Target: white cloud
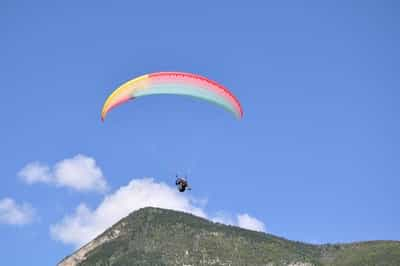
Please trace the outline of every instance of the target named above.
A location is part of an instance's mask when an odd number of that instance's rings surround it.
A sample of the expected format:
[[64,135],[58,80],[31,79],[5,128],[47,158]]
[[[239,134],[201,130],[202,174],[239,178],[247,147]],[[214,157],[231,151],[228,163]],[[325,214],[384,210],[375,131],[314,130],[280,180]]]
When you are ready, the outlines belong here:
[[256,231],[265,232],[265,226],[263,222],[247,214],[239,214],[234,217],[231,215],[225,212],[218,212],[216,216],[212,218],[212,221],[215,222],[230,225],[235,225],[245,229]]
[[236,223],[234,219],[231,215],[226,212],[220,211],[212,218],[212,221],[216,223],[220,223],[228,225],[236,225]]
[[79,154],[71,158],[65,159],[56,163],[52,169],[48,166],[39,162],[28,163],[18,174],[27,184],[40,183],[54,184],[54,185],[62,187],[68,187],[80,191],[92,191],[105,192],[107,189],[107,183],[100,168],[96,164],[95,160],[93,158]]
[[52,178],[49,167],[39,162],[33,162],[28,164],[17,174],[21,177],[22,177],[25,182],[29,184],[38,183],[40,182],[47,183],[51,182]]
[[237,225],[240,227],[247,229],[256,231],[260,231],[264,232],[265,231],[265,227],[264,223],[257,219],[248,215],[249,214],[241,214],[237,215]]
[[53,174],[57,184],[61,186],[71,187],[71,188],[82,191],[87,190],[96,190],[102,192],[107,189],[107,184],[100,168],[96,164],[95,159],[82,155],[76,155],[75,157],[68,159],[63,160],[59,162],[55,165]]
[[34,209],[27,203],[17,204],[13,199],[9,198],[5,198],[0,200],[0,223],[8,224],[13,225],[22,225],[31,223],[34,219],[35,213]]
[[[150,178],[144,178],[142,179],[134,179],[127,185],[120,188],[111,194],[106,196],[100,204],[95,209],[91,209],[84,204],[80,204],[76,209],[74,213],[65,217],[58,223],[51,226],[50,231],[53,238],[67,244],[71,244],[78,247],[88,242],[94,238],[116,222],[130,213],[141,208],[150,206],[181,211],[193,214],[205,218],[209,218],[201,207],[196,206],[197,201],[189,198],[186,194],[180,193],[173,187],[168,186],[164,183],[159,183]],[[258,220],[247,215],[247,219],[253,222]],[[239,221],[232,221],[232,225],[239,225]],[[247,226],[251,223],[246,224],[244,219],[243,225]],[[222,218],[219,222],[226,222]],[[262,227],[252,227],[251,229],[255,228],[259,229]]]

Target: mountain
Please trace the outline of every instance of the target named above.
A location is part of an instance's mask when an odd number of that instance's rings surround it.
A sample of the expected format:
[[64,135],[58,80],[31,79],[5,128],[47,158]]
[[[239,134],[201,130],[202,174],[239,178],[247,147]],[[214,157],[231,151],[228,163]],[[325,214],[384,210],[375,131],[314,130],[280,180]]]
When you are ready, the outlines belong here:
[[400,266],[400,241],[373,241],[343,244],[335,244],[315,245],[292,241],[272,235],[217,223],[185,213],[175,211],[148,207],[134,212],[121,220],[95,239],[70,256],[61,261],[58,266],[89,266],[174,265],[234,265],[266,265],[270,266],[277,265],[305,266],[320,265],[338,265],[342,266],[353,265],[395,265]]

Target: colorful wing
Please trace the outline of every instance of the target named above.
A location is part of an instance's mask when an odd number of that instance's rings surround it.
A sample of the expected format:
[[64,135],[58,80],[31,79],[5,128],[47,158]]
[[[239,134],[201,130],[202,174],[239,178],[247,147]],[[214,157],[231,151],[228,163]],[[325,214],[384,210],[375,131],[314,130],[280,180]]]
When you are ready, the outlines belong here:
[[134,98],[151,95],[162,94],[169,94],[189,96],[205,100],[220,106],[233,113],[238,118],[242,118],[243,112],[240,102],[237,99],[230,91],[221,85],[213,81],[201,76],[189,73],[177,72],[158,72],[156,73],[147,74],[131,80],[123,84],[119,87],[109,96],[104,104],[101,115],[103,121],[110,110]]

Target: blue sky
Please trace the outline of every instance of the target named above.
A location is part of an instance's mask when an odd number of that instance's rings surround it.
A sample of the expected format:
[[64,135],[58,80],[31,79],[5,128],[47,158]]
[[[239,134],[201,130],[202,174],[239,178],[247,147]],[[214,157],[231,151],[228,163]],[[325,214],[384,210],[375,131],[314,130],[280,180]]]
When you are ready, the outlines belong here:
[[[2,100],[0,106],[2,117],[0,136],[0,199],[11,198],[19,206],[25,203],[34,211],[33,220],[23,226],[5,222],[0,225],[0,254],[5,265],[53,265],[73,250],[73,246],[55,240],[50,233],[50,226],[61,222],[66,215],[72,215],[79,204],[84,203],[92,209],[100,205],[107,193],[111,194],[134,179],[153,177],[155,182],[165,183],[172,186],[176,172],[189,174],[193,189],[190,197],[208,200],[203,210],[211,216],[221,212],[233,216],[238,213],[247,213],[263,222],[268,232],[294,240],[313,242],[335,242],[386,239],[400,240],[400,181],[399,73],[400,69],[398,16],[400,6],[397,1],[248,1],[239,4],[232,1],[203,1],[190,4],[186,1],[70,1],[63,3],[52,1],[0,1],[0,63]],[[181,71],[197,73],[218,81],[231,89],[243,104],[244,119],[238,122],[227,112],[212,105],[183,97],[157,96],[139,99],[112,111],[103,125],[100,121],[100,109],[107,95],[122,82],[139,75],[158,71]],[[81,191],[55,183],[26,184],[17,174],[30,162],[39,162],[50,167],[79,153],[94,159],[108,185],[108,192]]]

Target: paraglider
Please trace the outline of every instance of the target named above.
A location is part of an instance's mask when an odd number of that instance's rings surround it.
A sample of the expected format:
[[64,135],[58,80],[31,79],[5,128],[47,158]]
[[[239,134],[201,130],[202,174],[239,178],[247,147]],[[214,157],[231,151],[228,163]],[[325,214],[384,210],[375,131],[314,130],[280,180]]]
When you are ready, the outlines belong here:
[[240,103],[236,97],[225,87],[218,83],[202,76],[194,74],[181,72],[157,72],[155,73],[147,74],[128,81],[120,86],[108,97],[103,106],[101,114],[101,118],[103,122],[108,113],[114,108],[128,101],[138,97],[161,94],[166,94],[181,95],[193,97],[208,101],[224,108],[235,115],[239,120],[243,115],[243,111]]
[[184,192],[187,188],[187,190],[191,190],[191,189],[188,184],[187,178],[185,177],[178,177],[178,175],[176,175],[177,180],[176,178],[175,184],[177,187],[179,192]]
[[[155,72],[137,77],[124,83],[114,90],[107,98],[103,105],[101,113],[101,120],[104,121],[109,112],[113,109],[122,104],[139,97],[145,96],[165,94],[187,96],[204,100],[219,106],[227,110],[240,120],[243,116],[243,110],[239,101],[232,92],[222,85],[214,81],[202,76],[190,73],[182,72]],[[184,192],[191,189],[186,178],[177,176],[175,183],[179,192]]]

